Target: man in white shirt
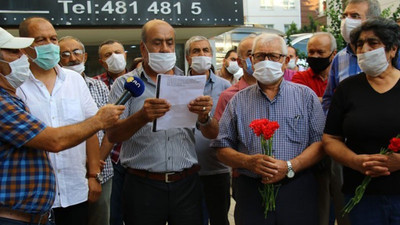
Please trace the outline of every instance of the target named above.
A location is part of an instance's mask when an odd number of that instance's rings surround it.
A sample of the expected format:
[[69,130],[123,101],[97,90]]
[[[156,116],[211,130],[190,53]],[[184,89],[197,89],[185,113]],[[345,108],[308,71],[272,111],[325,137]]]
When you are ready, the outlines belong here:
[[[29,58],[31,74],[24,84],[17,90],[17,94],[28,106],[32,114],[50,126],[57,127],[76,123],[84,120],[94,115],[97,111],[97,107],[81,75],[73,71],[61,68],[58,64],[60,55],[56,30],[48,20],[38,17],[27,18],[19,25],[20,37],[34,37],[34,43],[23,51]],[[101,192],[101,183],[99,156],[99,145],[97,136],[93,135],[84,142],[61,153],[49,153],[50,159],[56,175],[56,197],[53,206],[57,225],[69,224],[80,225],[87,225],[87,209],[88,205],[87,201],[96,201]],[[88,172],[85,165],[88,164]]]

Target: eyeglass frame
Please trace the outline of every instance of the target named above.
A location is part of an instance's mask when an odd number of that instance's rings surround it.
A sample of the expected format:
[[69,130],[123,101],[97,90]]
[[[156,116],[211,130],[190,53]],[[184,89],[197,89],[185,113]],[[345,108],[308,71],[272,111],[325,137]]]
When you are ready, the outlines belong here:
[[[260,52],[256,52],[258,53],[254,53],[250,55],[252,56],[254,60],[259,61],[257,62],[265,61],[266,57],[269,61],[278,62],[280,61],[282,57],[286,57],[287,55],[282,54],[278,53],[272,53]],[[262,60],[258,59],[258,57],[256,57],[256,54],[262,54],[260,53],[264,54],[264,56]],[[277,60],[272,60],[270,57],[272,56],[277,57]],[[280,56],[275,56],[271,54],[279,55]]]
[[[85,54],[84,50],[79,49],[75,49],[73,50],[71,51],[73,52],[69,51],[64,51],[60,53],[60,57],[66,59],[72,56],[72,54],[77,57],[79,57]],[[67,53],[70,55],[65,55],[63,54]],[[78,53],[79,52],[81,53]]]

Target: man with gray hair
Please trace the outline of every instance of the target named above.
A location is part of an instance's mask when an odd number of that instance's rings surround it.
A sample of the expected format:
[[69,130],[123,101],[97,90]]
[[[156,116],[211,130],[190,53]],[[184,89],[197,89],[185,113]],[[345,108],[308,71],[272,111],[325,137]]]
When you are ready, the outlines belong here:
[[370,18],[380,17],[381,12],[379,2],[375,0],[349,0],[342,15],[341,28],[341,34],[348,45],[338,53],[333,60],[329,74],[328,81],[325,93],[324,93],[322,102],[323,108],[326,114],[329,109],[331,99],[336,88],[341,81],[348,77],[362,72],[357,62],[357,56],[355,53],[355,46],[351,45],[350,40],[350,34],[353,29],[361,25],[362,22]]
[[[317,210],[316,181],[309,168],[321,159],[323,155],[321,136],[324,125],[324,116],[320,102],[314,92],[307,87],[283,80],[283,71],[287,53],[287,48],[283,38],[274,34],[262,34],[254,40],[251,59],[254,71],[253,75],[258,84],[249,87],[237,93],[228,104],[219,122],[219,133],[217,138],[212,142],[211,146],[216,148],[218,159],[233,168],[238,168],[240,175],[237,179],[235,197],[236,202],[235,213],[235,223],[239,225],[254,224],[306,224],[310,225],[317,224],[318,215]],[[262,118],[278,122],[280,126],[273,137],[273,156],[264,155],[260,140],[251,130],[249,124],[254,120]],[[266,184],[281,185],[276,196],[276,208],[264,215],[265,208],[259,191]]]
[[[83,43],[77,38],[70,36],[66,36],[59,39],[60,53],[60,60],[59,64],[64,68],[73,70],[81,75],[89,89],[91,95],[99,108],[107,104],[108,100],[109,90],[105,83],[99,80],[94,79],[87,76],[84,71],[85,69],[85,64],[87,57]],[[114,144],[109,142],[107,136],[104,135],[104,131],[100,131],[97,135],[100,143],[100,160],[105,161],[105,165],[101,172],[102,180],[100,182],[102,189],[99,199],[95,202],[90,202],[88,208],[89,210],[88,225],[108,225],[110,218],[110,202],[112,182],[113,172],[113,168],[109,154]]]
[[[199,163],[201,167],[199,173],[203,188],[206,206],[211,225],[229,225],[228,215],[230,204],[230,168],[217,160],[214,150],[209,147],[211,140],[206,137],[200,132],[195,131],[196,151]],[[217,102],[221,92],[231,86],[228,81],[214,74],[211,68],[213,52],[208,39],[202,36],[193,36],[185,43],[185,51],[186,59],[190,67],[188,75],[192,76],[201,75],[206,75],[206,83],[203,95],[211,96],[213,102]],[[216,103],[211,108],[210,116],[206,123],[214,123],[215,127],[218,128],[218,122],[213,117],[216,107]],[[197,123],[197,129],[199,131],[203,128],[205,124]],[[216,138],[217,132],[211,138]],[[218,131],[218,129],[213,130]]]

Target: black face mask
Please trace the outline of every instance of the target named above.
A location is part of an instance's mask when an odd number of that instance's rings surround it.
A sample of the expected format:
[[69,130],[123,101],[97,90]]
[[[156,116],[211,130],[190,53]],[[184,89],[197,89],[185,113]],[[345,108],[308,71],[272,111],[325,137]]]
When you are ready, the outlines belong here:
[[309,65],[313,71],[314,73],[318,74],[327,68],[331,63],[330,58],[333,53],[333,51],[328,57],[324,58],[309,57],[308,56],[307,61]]

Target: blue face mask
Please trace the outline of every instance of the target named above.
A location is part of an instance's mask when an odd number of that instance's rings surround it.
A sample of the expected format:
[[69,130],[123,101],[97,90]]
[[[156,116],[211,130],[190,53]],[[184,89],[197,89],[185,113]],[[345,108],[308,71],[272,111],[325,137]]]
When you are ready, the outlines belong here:
[[250,57],[249,57],[247,58],[246,59],[246,67],[247,65],[246,70],[247,74],[251,76],[253,75],[252,63],[251,62]]
[[45,70],[48,70],[56,66],[60,60],[60,49],[58,45],[55,45],[51,43],[46,45],[36,46],[34,48],[36,52],[36,58],[34,59],[31,58],[33,62],[37,64],[40,67]]

